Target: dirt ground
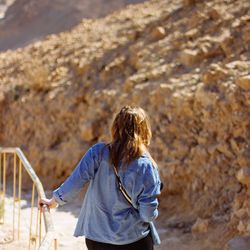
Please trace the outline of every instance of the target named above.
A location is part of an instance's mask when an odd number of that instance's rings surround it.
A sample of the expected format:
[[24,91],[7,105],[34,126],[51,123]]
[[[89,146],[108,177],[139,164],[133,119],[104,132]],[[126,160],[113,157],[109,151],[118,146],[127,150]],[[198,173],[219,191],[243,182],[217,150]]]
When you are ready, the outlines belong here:
[[[173,218],[165,218],[160,215],[157,221],[157,226],[162,242],[161,246],[155,247],[155,250],[222,250],[227,239],[230,238],[230,231],[222,224],[218,223],[210,226],[209,231],[205,234],[192,234],[191,229],[192,222]],[[81,205],[81,199],[77,199],[74,203],[68,204],[55,210],[51,210],[51,213],[58,240],[58,250],[65,250],[73,249],[77,250],[87,250],[84,237],[80,237],[76,238],[72,237],[77,220],[77,215],[79,214]],[[26,200],[22,200],[21,205],[22,208],[21,213],[21,225],[20,229],[21,233],[21,240],[12,242],[12,236],[13,232],[12,228],[13,214],[13,198],[7,197],[5,204],[5,224],[0,226],[0,250],[19,250],[28,249],[28,240],[31,209],[29,205],[30,195],[26,194]],[[33,222],[36,216],[37,208],[35,208]],[[31,243],[31,249],[35,249],[35,245]],[[15,225],[17,225],[17,215],[15,221]],[[15,232],[15,237],[17,237],[17,229]]]

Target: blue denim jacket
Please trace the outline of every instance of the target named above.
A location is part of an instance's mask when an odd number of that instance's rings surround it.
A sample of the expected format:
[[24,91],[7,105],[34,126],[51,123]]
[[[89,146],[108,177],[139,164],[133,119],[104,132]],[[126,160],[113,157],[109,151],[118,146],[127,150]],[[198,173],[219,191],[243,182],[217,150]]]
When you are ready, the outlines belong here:
[[143,155],[126,166],[121,164],[118,173],[122,183],[128,193],[132,199],[133,206],[137,208],[139,212],[134,209],[125,199],[118,189],[115,175],[112,167],[109,162],[109,150],[104,143],[98,143],[90,148],[80,161],[72,173],[60,187],[53,191],[53,195],[57,202],[62,205],[72,200],[84,185],[85,183],[89,182],[89,186],[84,199],[75,231],[74,236],[84,236],[89,239],[101,242],[120,245],[132,243],[145,237],[150,232],[149,222],[152,222],[158,215],[158,202],[157,197],[160,193],[160,180],[157,168],[155,168],[149,158],[145,155]]

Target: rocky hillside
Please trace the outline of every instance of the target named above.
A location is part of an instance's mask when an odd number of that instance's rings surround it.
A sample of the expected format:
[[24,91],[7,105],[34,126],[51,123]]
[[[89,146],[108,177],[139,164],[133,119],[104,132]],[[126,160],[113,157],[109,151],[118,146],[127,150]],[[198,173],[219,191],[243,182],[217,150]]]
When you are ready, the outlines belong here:
[[0,51],[18,48],[43,38],[47,35],[68,30],[79,23],[84,18],[99,18],[111,13],[129,4],[133,4],[146,1],[144,0],[109,0],[108,2],[104,0],[55,0],[51,1],[47,0],[0,0]]
[[1,119],[0,144],[6,146],[20,146],[24,151],[47,188],[58,185],[68,176],[86,149],[95,142],[109,140],[109,128],[112,116],[123,104],[133,104],[142,106],[147,110],[151,118],[153,133],[151,151],[159,165],[165,186],[165,190],[161,198],[162,207],[168,219],[166,223],[188,231],[193,224],[193,232],[206,232],[218,225],[225,225],[224,229],[217,232],[212,241],[214,247],[196,249],[221,249],[226,240],[236,234],[245,234],[250,232],[250,48],[250,2],[246,0],[212,0],[208,1],[196,0],[153,0],[143,4],[129,7],[103,19],[83,21],[70,32],[50,36],[46,40],[35,43],[25,48],[0,54],[0,104]]

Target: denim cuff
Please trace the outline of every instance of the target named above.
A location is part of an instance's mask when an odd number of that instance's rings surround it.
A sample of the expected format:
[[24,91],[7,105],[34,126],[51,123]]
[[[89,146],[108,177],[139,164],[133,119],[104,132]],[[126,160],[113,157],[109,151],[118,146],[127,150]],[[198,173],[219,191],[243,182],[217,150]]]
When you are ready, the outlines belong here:
[[58,204],[61,205],[63,205],[67,203],[62,197],[63,197],[63,193],[60,188],[57,189],[53,191],[53,196]]

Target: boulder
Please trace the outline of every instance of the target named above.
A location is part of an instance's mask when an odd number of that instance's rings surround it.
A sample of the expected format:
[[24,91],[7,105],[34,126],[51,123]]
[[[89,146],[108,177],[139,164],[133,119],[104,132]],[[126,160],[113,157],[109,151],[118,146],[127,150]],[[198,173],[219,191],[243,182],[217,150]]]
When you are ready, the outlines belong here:
[[250,185],[250,167],[244,167],[238,171],[237,176],[238,181],[243,184]]
[[228,76],[228,71],[217,64],[213,64],[209,69],[209,70],[203,73],[202,78],[203,82],[208,84],[209,83],[213,83],[225,80]]
[[246,75],[248,76],[242,76],[237,78],[236,83],[239,87],[246,91],[250,91],[250,75]]
[[164,27],[159,26],[155,28],[154,28],[151,33],[150,35],[152,40],[157,41],[164,38],[166,36],[166,32],[164,28]]
[[193,66],[199,62],[200,62],[201,58],[201,54],[199,50],[195,49],[184,49],[184,50],[180,52],[180,54],[179,58],[180,62],[186,66],[190,67]]

